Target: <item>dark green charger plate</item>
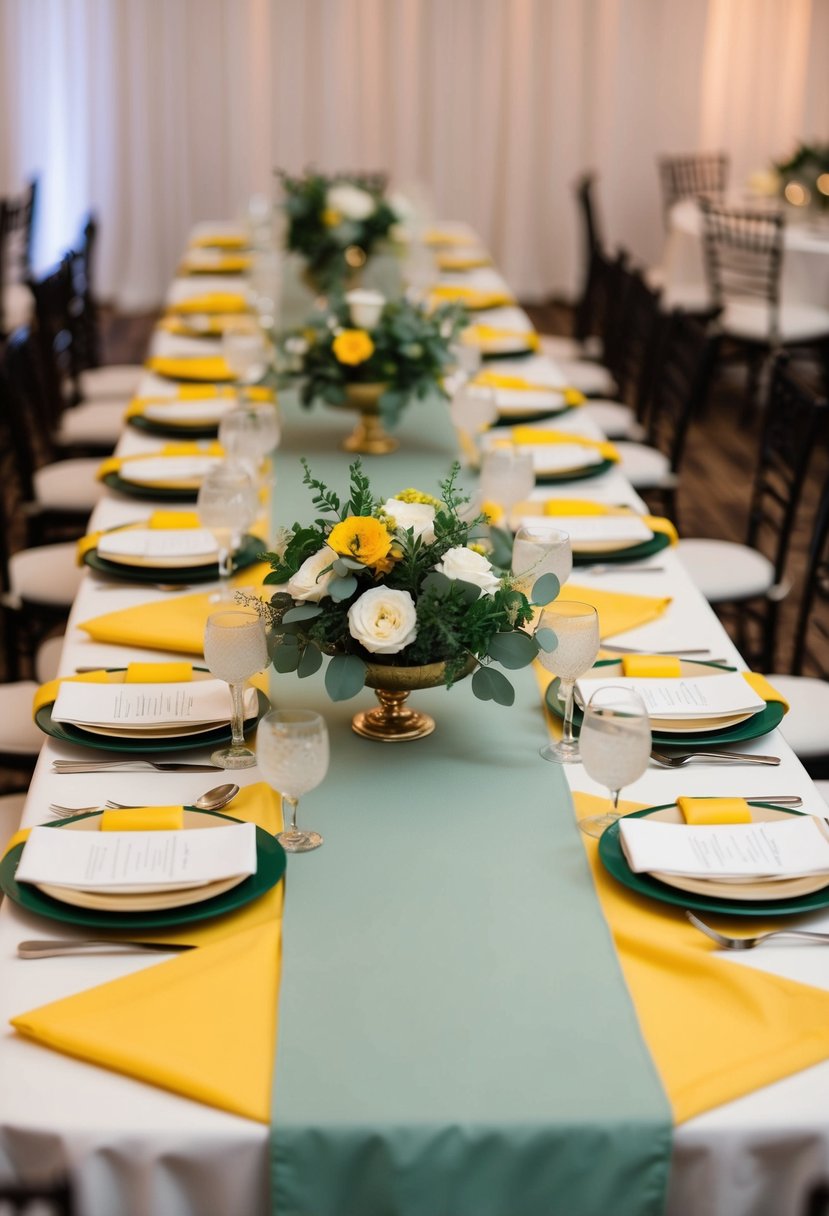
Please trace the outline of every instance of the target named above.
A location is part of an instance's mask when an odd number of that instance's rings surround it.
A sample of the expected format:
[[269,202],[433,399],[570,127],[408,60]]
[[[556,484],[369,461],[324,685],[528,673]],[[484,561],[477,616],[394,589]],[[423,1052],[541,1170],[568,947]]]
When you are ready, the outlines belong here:
[[[122,581],[155,584],[159,583],[187,585],[215,581],[219,576],[218,565],[214,563],[205,566],[180,568],[131,566],[111,561],[100,557],[96,548],[84,554],[84,563],[97,573]],[[234,571],[245,568],[255,563],[266,547],[262,540],[250,535],[246,535],[240,548],[234,556]]]
[[[39,709],[35,716],[35,723],[44,733],[58,741],[109,752],[144,754],[180,751],[203,747],[210,747],[232,741],[230,723],[203,733],[181,737],[158,737],[148,740],[98,735],[73,725],[54,722],[52,718],[53,701]],[[266,694],[257,689],[258,706],[256,716],[245,720],[246,733],[254,728],[271,706]]]
[[[657,746],[680,747],[684,750],[705,749],[716,744],[726,745],[758,738],[776,728],[782,720],[786,709],[781,702],[767,701],[765,709],[742,722],[726,728],[690,733],[678,733],[653,731],[652,740]],[[546,706],[555,717],[563,718],[563,709],[557,695],[559,679],[555,678],[550,684],[545,695]],[[574,733],[578,734],[583,717],[582,711],[575,705],[573,716]],[[591,671],[617,664],[618,660],[599,660]],[[720,671],[733,671],[733,668],[725,668],[717,664],[700,664],[704,666],[711,666]]]
[[103,477],[103,483],[118,493],[148,501],[196,502],[198,495],[198,489],[168,487],[141,485],[121,478],[117,472],[110,472]]
[[[0,890],[14,902],[28,911],[65,924],[97,929],[122,930],[126,932],[161,930],[195,923],[228,913],[244,906],[272,889],[282,879],[286,866],[286,853],[275,837],[256,826],[257,872],[229,890],[208,900],[190,905],[151,912],[134,912],[114,913],[76,907],[52,898],[30,884],[18,884],[15,876],[24,845],[24,841],[10,849],[0,861]],[[99,813],[93,812],[47,825],[59,830],[72,823]],[[241,822],[230,816],[216,812],[204,811],[199,813],[225,819],[230,823]]]
[[537,349],[531,346],[522,346],[511,349],[503,349],[498,351],[485,353],[481,351],[481,357],[483,361],[488,361],[492,360],[522,358],[538,353]]
[[596,464],[583,466],[568,470],[546,473],[536,472],[535,479],[537,484],[550,484],[582,480],[599,476],[611,469],[617,462],[605,459]]
[[133,415],[128,420],[128,424],[139,431],[160,437],[190,439],[203,439],[216,438],[218,434],[218,422],[189,425],[162,422],[149,419],[141,415]]
[[[599,840],[599,856],[606,870],[620,883],[638,894],[685,909],[758,919],[773,916],[791,915],[829,907],[829,885],[823,889],[790,899],[763,901],[734,901],[708,897],[670,887],[646,873],[638,874],[631,870],[624,856],[619,839],[618,820],[605,830]],[[666,807],[657,805],[632,813],[625,818],[642,818]],[[759,804],[781,812],[785,809],[772,804]]]
[[541,410],[536,410],[522,414],[511,412],[507,414],[500,414],[493,425],[495,427],[508,427],[516,425],[529,425],[533,423],[562,417],[579,407],[565,404],[562,408]]
[[[605,551],[597,550],[590,552],[573,552],[573,566],[587,566],[599,563],[610,563],[619,564],[622,569],[626,562],[641,560],[656,554],[669,547],[671,543],[670,537],[664,533],[655,532],[650,539],[634,546],[618,550]],[[544,520],[554,526],[555,516],[545,516]]]

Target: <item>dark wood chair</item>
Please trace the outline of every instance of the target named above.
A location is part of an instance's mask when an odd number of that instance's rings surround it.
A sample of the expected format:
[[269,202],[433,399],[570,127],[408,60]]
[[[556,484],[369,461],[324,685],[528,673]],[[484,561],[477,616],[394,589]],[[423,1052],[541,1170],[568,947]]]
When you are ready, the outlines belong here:
[[38,184],[34,178],[20,196],[0,199],[0,337],[5,336],[16,327],[30,320],[32,308],[31,298],[26,284],[31,275],[32,257],[31,259]]
[[729,157],[721,152],[659,156],[657,162],[666,230],[670,211],[675,204],[684,198],[705,196],[721,197],[727,189],[729,170]]
[[72,1190],[67,1179],[41,1183],[12,1183],[0,1184],[0,1213],[4,1216],[76,1216],[78,1210],[76,1206]]

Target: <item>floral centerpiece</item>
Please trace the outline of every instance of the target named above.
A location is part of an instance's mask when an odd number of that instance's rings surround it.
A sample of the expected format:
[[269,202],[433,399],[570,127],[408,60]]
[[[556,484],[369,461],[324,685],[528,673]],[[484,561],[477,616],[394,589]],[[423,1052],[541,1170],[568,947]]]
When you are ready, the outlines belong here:
[[795,206],[811,206],[824,210],[829,209],[829,143],[799,143],[792,155],[784,161],[776,162],[774,168],[782,195]]
[[530,664],[541,648],[552,651],[557,641],[550,630],[532,630],[533,608],[554,598],[560,589],[555,575],[543,575],[532,589],[533,603],[516,588],[511,577],[496,570],[472,538],[486,520],[468,513],[468,500],[456,487],[459,466],[455,465],[436,498],[411,488],[384,502],[375,496],[358,460],[351,466],[350,491],[346,502],[313,477],[306,462],[304,482],[312,490],[317,519],[286,532],[277,552],[267,555],[273,569],[264,582],[277,585],[271,601],[262,605],[272,634],[273,661],[276,671],[312,675],[330,655],[324,679],[328,695],[335,701],[351,698],[367,684],[376,690],[381,708],[357,716],[353,725],[359,733],[386,740],[419,737],[434,728],[430,718],[402,706],[411,689],[451,684],[471,674],[471,689],[477,697],[507,706],[514,702],[514,687],[500,668],[517,669]]
[[285,195],[283,206],[288,219],[287,248],[305,258],[309,277],[316,289],[326,292],[341,290],[348,276],[362,267],[378,242],[391,236],[402,218],[385,197],[385,181],[380,175],[325,175],[311,172],[295,177],[279,171]]
[[442,379],[454,360],[450,348],[467,321],[464,308],[449,304],[431,311],[404,298],[387,303],[381,293],[354,290],[324,314],[313,319],[304,333],[298,370],[303,378],[301,400],[307,407],[318,399],[336,407],[344,405],[360,410],[364,417],[354,434],[345,441],[346,450],[375,454],[395,449],[398,443],[382,431],[382,424],[395,425],[404,406],[413,398],[422,399],[436,392],[446,397]]

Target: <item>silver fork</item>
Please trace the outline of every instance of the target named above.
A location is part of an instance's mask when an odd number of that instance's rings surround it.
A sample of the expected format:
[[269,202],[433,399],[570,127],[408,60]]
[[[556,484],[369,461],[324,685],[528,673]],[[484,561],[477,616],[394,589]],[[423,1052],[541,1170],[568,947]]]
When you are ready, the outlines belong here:
[[696,759],[703,759],[735,764],[753,764],[769,766],[776,766],[781,763],[780,758],[775,756],[748,754],[730,751],[709,752],[705,751],[683,752],[669,754],[656,750],[651,750],[651,757],[656,763],[664,767],[673,768],[681,768]]
[[112,800],[108,800],[95,806],[79,807],[71,807],[55,803],[49,803],[49,809],[55,813],[58,817],[69,817],[73,816],[105,809],[135,809],[140,804],[124,804]]
[[812,931],[791,929],[774,931],[751,937],[734,938],[720,933],[704,923],[690,911],[685,910],[685,916],[696,928],[724,949],[738,951],[750,950],[773,938],[807,941],[816,944],[829,944],[829,933],[821,933]]
[[622,563],[616,564],[604,564],[586,565],[578,567],[577,573],[585,572],[596,575],[614,574],[664,573],[664,568],[657,566],[626,566]]

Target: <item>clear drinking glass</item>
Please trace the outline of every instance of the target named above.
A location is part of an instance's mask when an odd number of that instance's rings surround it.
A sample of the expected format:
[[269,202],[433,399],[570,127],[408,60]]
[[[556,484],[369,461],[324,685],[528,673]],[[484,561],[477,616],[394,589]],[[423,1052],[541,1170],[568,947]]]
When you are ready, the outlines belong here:
[[480,452],[477,438],[498,418],[498,412],[495,393],[493,389],[483,386],[476,386],[464,380],[459,386],[453,395],[450,406],[450,418],[457,432],[460,445],[469,467],[476,469],[480,466]]
[[201,524],[211,531],[217,543],[220,591],[211,598],[218,600],[229,599],[229,582],[233,567],[233,553],[239,548],[244,534],[257,518],[258,498],[256,485],[247,469],[238,461],[224,460],[213,466],[204,476],[197,498],[197,510]]
[[230,746],[221,748],[212,753],[211,761],[227,769],[246,768],[256,764],[256,755],[245,745],[243,728],[244,718],[243,700],[246,681],[254,674],[265,669],[269,662],[264,624],[258,613],[252,609],[236,608],[213,612],[207,619],[204,638],[204,654],[207,667],[213,675],[229,684],[232,701],[231,729],[232,739]]
[[266,339],[258,328],[252,329],[231,327],[222,334],[221,353],[238,383],[245,385],[252,385],[262,379],[268,367],[268,352]]
[[585,710],[579,739],[581,760],[588,775],[609,789],[613,809],[605,814],[582,819],[579,824],[581,831],[598,838],[619,817],[618,804],[621,789],[639,778],[648,767],[651,745],[651,730],[647,710],[640,696],[634,690],[616,686],[609,686],[595,691]]
[[538,658],[544,668],[560,677],[559,696],[565,707],[562,739],[556,744],[551,743],[540,749],[540,754],[544,759],[561,764],[579,762],[579,745],[572,728],[574,688],[576,680],[591,668],[597,656],[600,645],[598,614],[593,606],[577,602],[556,600],[541,612],[538,627],[552,629],[557,638],[557,647],[551,653],[539,649]]
[[539,521],[538,525],[523,525],[516,530],[513,546],[511,568],[517,588],[530,600],[533,586],[542,575],[550,573],[555,574],[562,586],[572,572],[572,553],[569,534]]
[[219,440],[227,456],[242,463],[258,484],[262,484],[264,463],[279,444],[281,437],[281,427],[277,406],[273,403],[262,403],[254,406],[242,405],[224,415],[220,421],[218,434]]
[[480,488],[484,500],[497,503],[502,506],[507,514],[515,504],[526,499],[533,490],[535,483],[534,467],[531,453],[511,447],[495,448],[484,453],[481,465]]
[[278,834],[277,839],[288,852],[303,852],[318,848],[324,841],[318,832],[300,830],[297,826],[297,809],[300,796],[317,787],[325,777],[329,762],[329,740],[325,720],[320,714],[309,710],[272,710],[261,719],[257,733],[257,755],[260,768],[266,781],[280,793],[291,809],[290,827]]

